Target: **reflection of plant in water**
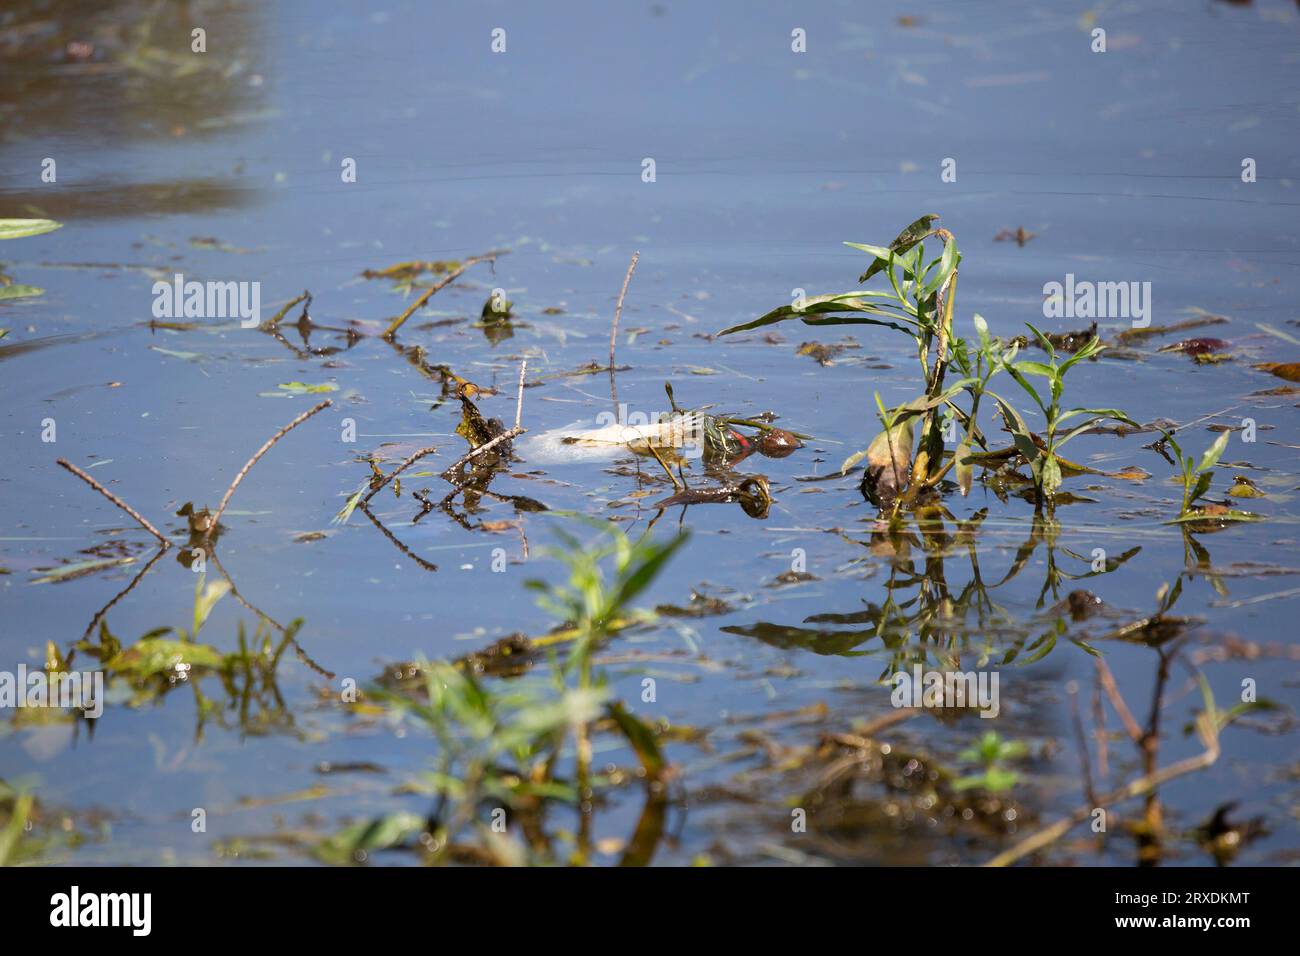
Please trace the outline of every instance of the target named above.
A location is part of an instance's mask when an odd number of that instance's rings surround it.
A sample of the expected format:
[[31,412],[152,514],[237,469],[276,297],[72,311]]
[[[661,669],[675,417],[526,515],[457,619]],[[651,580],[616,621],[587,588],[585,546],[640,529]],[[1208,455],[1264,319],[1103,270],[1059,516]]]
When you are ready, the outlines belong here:
[[[790,852],[827,860],[922,865],[936,862],[935,853],[947,863],[965,855],[962,849],[1010,834],[1033,819],[1026,807],[1008,793],[985,786],[985,781],[970,781],[949,761],[898,732],[895,726],[914,718],[916,711],[895,710],[868,722],[855,721],[851,729],[824,731],[816,743],[783,747],[767,740],[762,765],[737,774],[732,786],[748,789],[775,836],[781,831],[790,832],[790,807],[807,814],[807,829],[782,842]],[[1009,758],[1020,748],[1011,744]]]
[[40,847],[35,841],[22,839],[29,822],[35,802],[34,796],[29,792],[17,790],[0,779],[0,848],[0,866],[16,865],[39,855]]
[[[648,863],[663,830],[668,772],[655,731],[611,697],[605,675],[593,668],[592,653],[613,633],[644,616],[630,607],[686,539],[680,535],[662,544],[645,537],[633,543],[614,525],[583,519],[600,530],[601,540],[587,543],[561,529],[558,534],[565,547],[549,552],[569,568],[567,585],[530,581],[527,585],[540,593],[539,603],[565,623],[565,658],[553,658],[550,679],[525,678],[502,687],[475,674],[472,667],[442,662],[417,664],[422,694],[373,689],[371,693],[393,714],[420,722],[432,732],[439,746],[436,768],[405,785],[404,792],[425,794],[437,801],[427,819],[408,813],[393,814],[348,828],[318,845],[316,855],[327,862],[360,862],[377,849],[421,846],[428,862],[590,862],[593,850],[592,825],[595,806],[612,787],[639,776],[646,785],[646,801],[636,831],[624,848],[623,863]],[[641,766],[635,773],[612,768],[597,774],[591,769],[595,735],[610,735],[634,752]],[[555,844],[569,839],[546,826],[546,806],[557,801],[576,804],[580,822],[569,853],[560,855]],[[506,819],[518,824],[523,840],[505,835]],[[607,580],[604,566],[612,562],[613,576]]]
[[1018,782],[1019,776],[1016,771],[1006,768],[1005,763],[1027,756],[1028,748],[1023,742],[1003,740],[995,731],[988,731],[971,747],[961,753],[958,759],[964,763],[977,764],[981,767],[981,773],[965,776],[955,781],[953,787],[958,791],[977,788],[993,793],[1001,793],[1009,790]]
[[[61,223],[42,219],[0,219],[0,240],[20,238],[41,235],[61,228]],[[14,284],[10,277],[0,271],[0,301],[39,296],[43,294],[43,290],[33,286]]]
[[110,837],[107,814],[102,811],[93,811],[83,814],[53,806],[35,795],[32,781],[22,780],[11,782],[0,778],[0,867],[62,864],[68,853],[89,841],[103,841]]
[[[884,600],[851,613],[819,613],[804,620],[805,625],[855,625],[852,631],[764,624],[722,627],[725,632],[752,636],[779,646],[801,646],[823,654],[848,654],[875,637],[892,656],[882,678],[915,664],[929,662],[932,653],[943,667],[958,664],[964,652],[975,651],[982,666],[1001,649],[1003,665],[1017,659],[1028,644],[1029,653],[1020,663],[1030,663],[1050,653],[1064,629],[1064,619],[1052,608],[1052,627],[1031,644],[1031,625],[996,602],[992,593],[1022,575],[1041,546],[1044,550],[1044,577],[1036,606],[1043,609],[1049,592],[1056,601],[1063,583],[1109,574],[1139,552],[1137,546],[1115,557],[1093,561],[1058,544],[1060,525],[1041,514],[1035,516],[1029,535],[1018,548],[1006,573],[994,582],[985,581],[977,540],[988,511],[982,510],[962,522],[940,504],[921,505],[892,526],[877,527],[865,543],[873,555],[887,561],[890,575],[883,584]],[[969,576],[959,588],[951,584],[948,562],[964,552]],[[1058,566],[1058,551],[1085,563],[1089,569],[1071,573]]]
[[[238,625],[237,650],[227,653],[198,640],[199,633],[218,601],[233,590],[229,580],[208,583],[203,575],[197,580],[190,629],[165,627],[153,629],[126,646],[109,629],[106,618],[100,617],[97,641],[89,633],[75,643],[65,657],[51,644],[46,665],[50,670],[71,671],[79,653],[100,663],[110,697],[123,692],[131,708],[157,702],[181,685],[190,685],[196,700],[196,738],[201,738],[209,719],[228,729],[236,727],[246,735],[293,729],[294,720],[277,687],[277,671],[285,649],[298,647],[295,637],[303,622],[299,619],[280,629],[262,615],[250,639],[241,620]],[[218,697],[208,697],[201,685],[205,676],[218,679],[221,691]]]

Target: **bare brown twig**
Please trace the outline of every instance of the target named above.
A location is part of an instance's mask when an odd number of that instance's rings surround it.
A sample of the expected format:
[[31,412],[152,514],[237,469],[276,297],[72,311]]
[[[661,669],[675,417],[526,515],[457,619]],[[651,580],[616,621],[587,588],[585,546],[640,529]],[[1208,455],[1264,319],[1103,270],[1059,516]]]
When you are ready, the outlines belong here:
[[335,679],[336,674],[322,666],[310,657],[294,636],[290,634],[286,628],[241,595],[233,579],[218,559],[215,551],[207,557],[230,586],[230,594],[242,605],[288,638],[301,662],[321,676],[329,680]]
[[516,413],[514,428],[519,429],[521,424],[524,384],[527,364],[526,357],[521,363],[518,387]]
[[414,553],[393,534],[370,510],[363,501],[357,506],[381,532],[403,553],[409,557],[425,570],[435,573],[438,569],[437,565],[427,561]]
[[635,251],[632,256],[617,302],[610,335],[609,362],[609,372],[611,380],[611,396],[616,406],[617,400],[615,378],[615,355],[617,334],[625,297],[634,271],[639,259],[639,251]]
[[445,469],[442,474],[444,478],[449,474],[457,470],[462,466],[477,457],[484,454],[504,442],[510,440],[528,430],[521,427],[515,427],[500,434],[462,456]]
[[61,457],[56,463],[81,479],[131,517],[158,540],[165,550],[172,543],[145,518],[81,469]]
[[235,477],[227,489],[216,511],[212,516],[203,540],[207,541],[218,524],[219,520],[234,492],[245,476],[262,456],[292,429],[332,404],[332,400],[325,400],[297,417],[273,435],[250,459]]
[[395,478],[417,461],[437,451],[436,446],[429,446],[415,452],[401,463],[396,469],[388,474],[363,497],[360,503],[363,505],[367,503],[380,491],[384,488]]
[[133,578],[126,588],[121,591],[97,612],[81,636],[83,641],[89,638],[97,624],[102,620],[109,610],[134,589],[137,585],[147,574],[153,566],[167,551],[167,547],[161,547]]
[[495,262],[498,252],[487,255],[470,257],[464,260],[458,268],[450,272],[443,278],[430,287],[398,317],[393,320],[381,336],[390,341],[403,324],[416,312],[424,306],[433,295],[462,275],[470,266],[482,262]]
[[261,330],[268,331],[275,330],[287,314],[295,305],[305,301],[304,314],[311,303],[312,298],[310,292],[305,290],[302,294],[290,300],[269,320],[261,326]]

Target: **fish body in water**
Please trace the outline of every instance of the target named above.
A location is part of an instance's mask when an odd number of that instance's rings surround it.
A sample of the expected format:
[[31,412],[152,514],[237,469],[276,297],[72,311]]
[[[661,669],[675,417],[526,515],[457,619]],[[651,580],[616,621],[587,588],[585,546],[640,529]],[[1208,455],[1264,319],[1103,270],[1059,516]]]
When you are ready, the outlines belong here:
[[617,423],[594,429],[587,428],[580,422],[530,436],[523,444],[522,450],[527,459],[541,463],[558,463],[607,459],[628,451],[646,453],[649,447],[674,450],[682,457],[696,457],[701,454],[704,440],[703,416],[685,414],[665,418],[661,421],[643,424]]

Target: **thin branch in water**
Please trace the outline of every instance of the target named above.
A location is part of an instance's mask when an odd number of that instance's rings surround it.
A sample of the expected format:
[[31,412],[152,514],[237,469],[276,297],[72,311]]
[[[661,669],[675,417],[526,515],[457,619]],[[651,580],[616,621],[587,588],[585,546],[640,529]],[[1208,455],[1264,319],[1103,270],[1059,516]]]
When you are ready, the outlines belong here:
[[290,431],[309,418],[332,405],[332,400],[325,400],[297,417],[277,432],[255,453],[231,482],[211,520],[203,539],[205,543],[210,537],[234,492],[245,476],[262,456]]
[[336,674],[322,666],[310,657],[295,637],[289,634],[286,628],[242,596],[230,575],[218,559],[215,551],[207,556],[230,586],[230,593],[240,604],[266,622],[290,640],[300,661],[307,667],[328,680],[335,680]]
[[303,311],[304,316],[313,299],[309,291],[305,290],[302,294],[290,300],[269,320],[260,327],[264,331],[271,331],[276,329],[291,309],[300,302],[305,302]]
[[456,484],[448,475],[475,458],[493,449],[499,444],[512,439],[528,430],[521,427],[516,427],[502,433],[467,453],[443,471],[442,478]]
[[165,550],[172,543],[145,518],[81,469],[61,457],[56,463],[81,479],[131,517],[158,540]]
[[97,624],[102,620],[109,610],[131,591],[147,574],[152,567],[167,551],[167,547],[161,547],[134,577],[125,589],[120,592],[98,611],[81,636],[83,641],[89,638]]
[[1084,730],[1078,702],[1079,689],[1076,681],[1067,682],[1066,690],[1070,700],[1071,717],[1079,749],[1084,779],[1084,791],[1088,802],[1096,806],[1096,794],[1091,766],[1090,750]]
[[384,488],[394,479],[417,461],[437,451],[436,446],[429,446],[415,452],[401,463],[396,469],[385,476],[362,498],[360,504],[365,505],[380,491]]
[[678,477],[674,475],[657,448],[651,443],[647,442],[645,447],[655,459],[663,469],[677,491],[683,491],[687,489],[683,478],[680,482]]
[[617,302],[611,328],[609,354],[609,371],[611,383],[611,396],[616,407],[617,399],[615,377],[615,355],[617,334],[625,297],[630,283],[631,278],[639,259],[639,251],[635,251],[632,256]]
[[495,262],[498,253],[494,253],[484,256],[476,256],[465,259],[458,268],[452,271],[429,288],[399,316],[393,320],[382,335],[384,339],[391,340],[404,323],[416,312],[423,307],[433,295],[461,276],[470,266],[482,262]]
[[518,430],[521,426],[524,387],[527,362],[526,358],[522,360],[521,365],[518,386],[516,416],[514,428]]
[[438,567],[415,554],[394,535],[370,510],[363,501],[358,507],[372,522],[402,553],[409,557],[427,571],[436,572]]
[[1103,779],[1109,776],[1108,765],[1108,750],[1104,708],[1102,702],[1102,696],[1100,676],[1098,675],[1094,685],[1093,700],[1093,710],[1098,753],[1098,774]]

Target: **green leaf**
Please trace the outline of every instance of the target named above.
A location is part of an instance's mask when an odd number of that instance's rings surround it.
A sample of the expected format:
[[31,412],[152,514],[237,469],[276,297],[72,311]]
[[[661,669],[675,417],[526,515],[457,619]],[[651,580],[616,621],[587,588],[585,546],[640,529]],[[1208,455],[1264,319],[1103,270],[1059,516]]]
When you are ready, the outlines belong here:
[[957,483],[962,497],[968,496],[973,483],[973,465],[965,461],[971,450],[971,436],[967,435],[955,453],[955,470]]
[[1061,469],[1058,461],[1055,456],[1048,454],[1044,459],[1041,470],[1043,493],[1049,497],[1054,496],[1062,481]]
[[649,555],[633,573],[624,580],[613,602],[613,607],[618,608],[625,607],[652,582],[666,563],[688,538],[688,534],[682,532],[664,545],[652,545]]
[[1004,362],[1004,368],[1012,377],[1033,399],[1046,417],[1047,409],[1038,393],[1019,370],[1014,363]]
[[1015,433],[1013,436],[1015,446],[1024,458],[1032,464],[1036,461],[1042,452],[1027,434]]
[[227,593],[231,590],[231,585],[227,580],[216,581],[204,587],[204,577],[200,576],[196,589],[193,613],[193,627],[191,638],[196,638],[202,626],[206,621],[216,603]]
[[1059,371],[1062,376],[1067,370],[1080,361],[1094,357],[1107,347],[1095,336],[1079,348],[1076,352],[1060,365]]
[[654,782],[661,777],[666,764],[657,739],[649,727],[640,719],[628,711],[621,702],[614,702],[606,706],[606,713],[611,717],[631,746],[646,773],[647,779]]
[[89,559],[56,566],[48,569],[39,569],[45,571],[41,577],[34,579],[31,583],[35,584],[56,583],[75,578],[109,568],[134,563],[135,557],[118,557],[116,558]]
[[1163,435],[1165,441],[1174,451],[1180,463],[1185,461],[1182,450],[1175,438],[1173,432],[1164,432]]
[[896,407],[893,411],[890,420],[896,423],[902,414],[916,415],[946,403],[968,386],[977,382],[976,378],[965,378],[951,384],[944,392],[937,396],[922,395]]
[[[844,318],[842,322],[880,325],[897,328],[912,335],[912,330],[896,322],[910,322],[915,325],[912,319],[898,311],[890,311],[869,301],[874,298],[893,300],[894,296],[885,292],[855,292],[822,295],[802,298],[798,308],[793,304],[781,306],[754,320],[727,328],[717,334],[722,335],[755,329],[793,318],[801,319],[807,324],[832,324],[827,320],[816,320],[817,316],[829,313],[857,313],[851,317]],[[880,315],[896,321],[886,321],[863,317],[867,315]]]
[[887,263],[890,255],[890,251],[887,247],[883,247],[867,244],[845,241],[843,244],[852,248],[866,252],[881,261]]
[[1061,413],[1056,420],[1058,427],[1069,419],[1080,414],[1088,414],[1097,419],[1108,418],[1136,427],[1141,427],[1122,410],[1111,408],[1072,408]]
[[45,290],[43,288],[27,285],[16,284],[0,287],[0,301],[31,297],[35,297],[43,295]]
[[417,814],[406,812],[399,812],[351,825],[322,841],[314,848],[313,853],[322,862],[334,865],[345,865],[363,862],[371,852],[393,847],[405,842],[424,828],[426,820]]
[[1059,416],[1056,423],[1058,428],[1062,422],[1079,414],[1089,414],[1093,416],[1088,420],[1072,429],[1066,434],[1055,441],[1054,447],[1059,448],[1074,437],[1087,431],[1101,421],[1109,419],[1118,421],[1135,427],[1139,427],[1121,411],[1112,409],[1072,409]]
[[888,428],[893,424],[891,416],[882,399],[878,391],[874,391],[873,396],[878,409],[881,422],[884,427]]
[[512,747],[552,735],[562,729],[589,723],[598,718],[609,695],[608,690],[595,688],[583,689],[568,690],[558,700],[536,703],[521,710],[512,724],[500,732],[499,737],[502,744],[507,747]]
[[1219,460],[1225,450],[1231,435],[1230,431],[1223,431],[1202,457],[1195,470],[1197,473],[1213,467]]
[[220,669],[226,660],[219,651],[207,645],[166,638],[145,638],[115,655],[106,664],[107,669],[116,673],[141,677],[174,674],[179,665],[186,665],[190,668]]
[[879,507],[886,507],[905,487],[910,474],[912,451],[914,440],[913,419],[908,419],[877,435],[868,448],[866,454],[868,465],[863,485],[870,500]]
[[845,458],[840,469],[840,474],[843,475],[852,467],[868,456],[869,449],[863,449]]
[[338,386],[332,383],[314,384],[309,384],[297,381],[278,384],[279,389],[295,394],[310,394],[325,393],[337,391]]
[[[1024,436],[1033,445],[1031,434],[1023,419],[1015,408],[999,396],[993,395],[1008,426],[1012,432],[1013,436]],[[1035,453],[1037,448],[1035,444]]]
[[1212,482],[1214,471],[1204,471],[1198,477],[1196,483],[1189,495],[1188,502],[1189,505],[1205,494],[1208,490]]
[[[931,231],[932,223],[940,217],[935,214],[927,214],[917,219],[898,234],[896,238],[889,245],[888,250],[896,254],[901,254],[912,248],[927,234]],[[860,277],[859,282],[865,282],[885,267],[888,259],[888,254],[882,257],[879,252],[871,252],[877,257],[868,270]]]
[[1055,349],[1051,342],[1046,335],[1030,323],[1025,323],[1034,335],[1043,349],[1054,362],[1055,359]]
[[1057,376],[1057,370],[1051,366],[1040,362],[1029,360],[1022,360],[1015,363],[1011,366],[1020,371],[1053,379]]
[[1215,511],[1211,513],[1193,512],[1179,516],[1166,523],[1175,523],[1213,521],[1236,521],[1245,522],[1262,520],[1262,516],[1256,513],[1248,512],[1235,509],[1227,509],[1223,511]]
[[945,244],[943,253],[939,261],[939,268],[935,275],[926,282],[922,294],[923,299],[939,291],[958,266],[960,257],[955,240],[950,238]]
[[20,238],[34,236],[54,231],[62,227],[62,224],[51,220],[41,219],[0,219],[0,240]]
[[13,799],[8,820],[4,829],[0,833],[0,866],[5,866],[17,861],[20,857],[15,851],[25,833],[35,800],[31,793],[19,793]]

